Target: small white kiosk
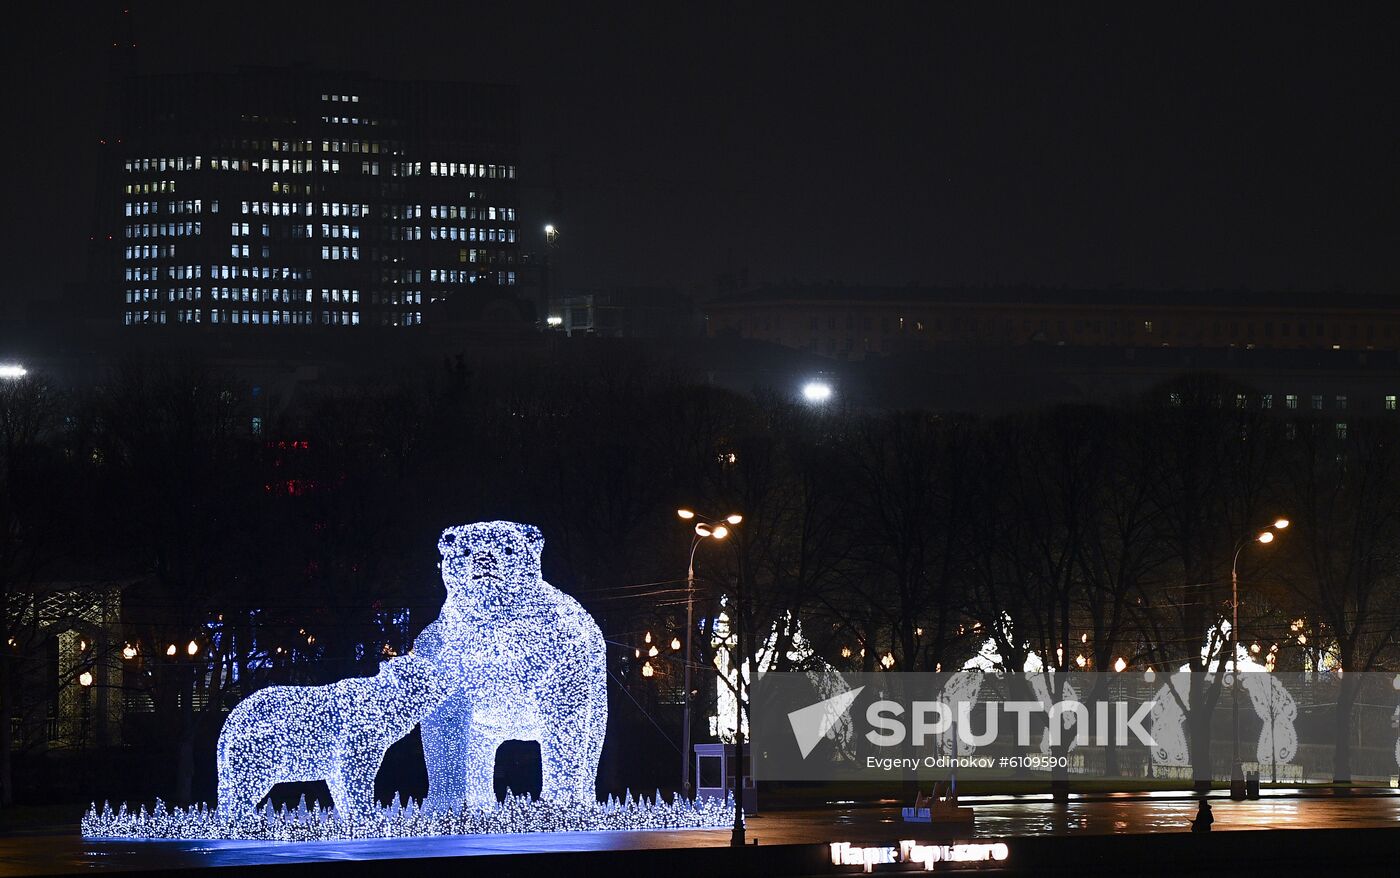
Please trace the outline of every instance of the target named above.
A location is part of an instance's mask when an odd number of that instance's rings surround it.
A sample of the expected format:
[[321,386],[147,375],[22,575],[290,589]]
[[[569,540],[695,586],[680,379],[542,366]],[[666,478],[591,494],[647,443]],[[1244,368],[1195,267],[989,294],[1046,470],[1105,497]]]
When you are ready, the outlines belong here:
[[[735,744],[702,743],[694,745],[696,791],[697,797],[725,798],[734,787],[735,779]],[[742,802],[745,814],[756,814],[756,789],[752,775],[749,743],[744,743],[743,748],[743,779]]]

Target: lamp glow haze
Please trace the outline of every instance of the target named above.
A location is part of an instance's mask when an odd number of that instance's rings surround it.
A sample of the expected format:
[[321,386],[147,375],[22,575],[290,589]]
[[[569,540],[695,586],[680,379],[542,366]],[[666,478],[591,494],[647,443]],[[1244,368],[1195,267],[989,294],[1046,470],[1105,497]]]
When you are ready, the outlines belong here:
[[809,381],[803,386],[802,391],[803,397],[808,403],[819,404],[829,401],[833,393],[831,386],[828,383],[820,381]]

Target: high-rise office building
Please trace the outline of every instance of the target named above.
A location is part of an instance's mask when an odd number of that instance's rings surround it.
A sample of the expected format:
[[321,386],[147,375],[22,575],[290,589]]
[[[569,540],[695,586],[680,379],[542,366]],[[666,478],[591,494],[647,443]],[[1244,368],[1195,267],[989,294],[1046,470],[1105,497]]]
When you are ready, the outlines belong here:
[[110,188],[110,243],[101,269],[120,290],[121,322],[129,326],[185,324],[216,327],[415,326],[436,321],[490,321],[522,313],[513,295],[518,271],[518,96],[512,87],[442,82],[403,82],[299,68],[255,68],[226,73],[133,76],[125,80],[118,140],[108,144],[102,185]]

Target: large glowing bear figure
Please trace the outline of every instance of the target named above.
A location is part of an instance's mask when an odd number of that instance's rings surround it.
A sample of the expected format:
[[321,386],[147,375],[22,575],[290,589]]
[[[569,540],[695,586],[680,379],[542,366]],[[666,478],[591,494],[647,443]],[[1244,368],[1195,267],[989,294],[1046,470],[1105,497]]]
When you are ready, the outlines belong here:
[[257,691],[236,706],[225,721],[217,743],[218,808],[236,817],[250,812],[279,782],[326,780],[336,809],[350,819],[369,815],[374,804],[374,780],[387,749],[448,698],[451,683],[432,664],[415,656],[400,656],[383,663],[375,677],[346,679],[327,686],[274,686]]
[[494,520],[444,529],[438,545],[447,597],[440,615],[415,640],[414,654],[432,662],[453,684],[454,695],[422,722],[423,746],[429,779],[428,807],[439,810],[495,804],[493,777],[496,750],[505,740],[532,740],[540,743],[543,800],[596,802],[596,773],[607,723],[605,643],[594,619],[576,601],[541,579],[540,560],[544,540],[538,527]]

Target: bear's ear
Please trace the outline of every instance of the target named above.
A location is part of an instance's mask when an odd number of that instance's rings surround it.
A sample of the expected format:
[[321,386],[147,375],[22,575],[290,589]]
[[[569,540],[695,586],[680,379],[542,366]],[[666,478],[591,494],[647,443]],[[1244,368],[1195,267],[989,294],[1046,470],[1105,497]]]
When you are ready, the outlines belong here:
[[541,557],[544,544],[544,538],[541,530],[537,527],[533,525],[523,524],[520,528],[521,533],[524,537],[529,548],[534,557],[538,561]]
[[450,527],[443,530],[438,541],[438,548],[440,553],[444,558],[459,551],[459,527]]

